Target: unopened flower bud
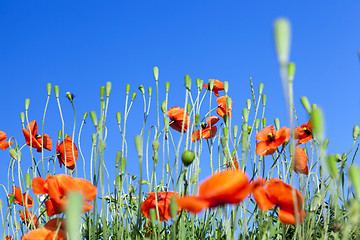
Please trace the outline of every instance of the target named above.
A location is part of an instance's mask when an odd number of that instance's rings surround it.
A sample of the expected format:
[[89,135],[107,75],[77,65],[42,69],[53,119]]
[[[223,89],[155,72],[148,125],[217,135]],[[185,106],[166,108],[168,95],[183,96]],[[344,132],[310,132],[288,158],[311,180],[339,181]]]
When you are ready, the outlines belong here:
[[32,186],[32,182],[30,173],[26,173],[25,176],[25,181],[27,189],[28,189]]
[[54,86],[54,91],[56,98],[59,98],[59,86],[57,85]]
[[26,99],[25,102],[25,111],[28,111],[29,106],[30,102],[30,99]]
[[256,119],[255,122],[255,127],[256,131],[259,129],[260,119]]
[[251,108],[251,100],[249,99],[246,100],[247,109],[250,110]]
[[152,95],[152,87],[148,87],[148,91],[149,97],[150,99]]
[[202,80],[198,78],[197,77],[196,81],[198,89],[198,91],[201,91],[203,87],[203,80]]
[[159,74],[159,70],[158,67],[155,66],[153,69],[153,74],[156,81],[158,81]]
[[107,82],[106,85],[106,91],[107,97],[109,97],[112,87],[112,83],[111,82]]
[[266,95],[264,95],[266,94],[262,95],[262,103],[264,107],[266,104]]
[[197,113],[195,116],[195,124],[198,124],[199,122],[199,115]]
[[191,104],[189,102],[187,105],[187,113],[189,114],[191,110]]
[[97,117],[95,111],[91,111],[90,114],[92,121],[95,127],[96,129],[98,124]]
[[51,83],[47,83],[47,93],[49,97],[51,93]]
[[353,128],[353,136],[354,140],[357,139],[360,134],[360,130],[358,125],[355,125]]
[[166,81],[165,86],[166,93],[168,93],[170,85],[170,84],[171,83],[167,82]]
[[235,125],[233,127],[233,133],[234,137],[236,137],[238,132],[238,127],[239,126]]
[[[209,82],[208,88],[211,92],[213,90],[214,84],[214,79],[210,79]],[[225,89],[225,84],[224,87]]]
[[288,64],[288,76],[289,82],[293,82],[295,71],[295,63],[292,63],[292,62]]
[[164,114],[167,112],[166,106],[167,104],[166,105],[166,100],[164,100],[161,105],[161,109]]
[[302,96],[304,97],[300,97],[302,98],[300,99],[303,106],[308,113],[309,115],[311,112],[311,107],[309,102],[306,96]]
[[116,169],[118,167],[122,156],[122,151],[117,151],[116,156],[115,162],[116,164]]
[[263,118],[262,120],[263,128],[265,128],[266,124],[266,118]]
[[261,83],[259,85],[259,94],[261,95],[263,91],[264,87],[264,85],[265,84]]
[[247,123],[248,121],[249,110],[246,108],[244,108],[242,113],[243,113],[244,122]]
[[226,95],[228,92],[228,87],[229,89],[228,82],[229,81],[224,81],[224,90]]
[[137,94],[136,93],[135,91],[132,95],[132,98],[131,100],[132,102],[135,98]]
[[14,159],[17,160],[17,154],[15,150],[16,149],[10,148],[9,151],[10,156]]
[[130,91],[130,84],[126,84],[126,95],[128,95]]
[[183,152],[181,158],[184,165],[185,166],[187,167],[188,166],[195,160],[195,153],[193,151],[187,150]]
[[160,145],[158,140],[156,139],[155,139],[152,144],[152,147],[155,154],[157,153]]
[[281,129],[280,128],[280,123],[279,118],[275,118],[274,121],[276,129],[277,130]]
[[145,93],[143,85],[139,85],[138,88],[142,93],[144,96],[145,94]]
[[121,123],[121,114],[122,113],[118,112],[116,114],[116,118],[119,126]]
[[189,75],[185,75],[185,85],[187,90],[190,91],[191,89],[191,77],[190,79]]
[[101,102],[104,98],[105,92],[105,86],[101,86],[100,89],[100,96]]
[[24,124],[25,119],[25,115],[24,112],[20,112],[20,116],[22,124]]

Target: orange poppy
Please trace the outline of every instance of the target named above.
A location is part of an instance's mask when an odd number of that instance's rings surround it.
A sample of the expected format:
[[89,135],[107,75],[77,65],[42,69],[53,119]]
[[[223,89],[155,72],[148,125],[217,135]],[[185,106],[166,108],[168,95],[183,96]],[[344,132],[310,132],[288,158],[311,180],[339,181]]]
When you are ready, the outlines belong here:
[[[203,123],[201,125],[201,138],[206,139],[208,139],[214,137],[217,131],[217,127],[215,126],[214,125],[221,119],[215,116],[211,116],[206,119],[207,124]],[[200,129],[196,131],[193,131],[191,136],[190,138],[192,142],[195,142],[195,132],[196,134],[196,141],[200,140]],[[211,125],[211,129],[210,127]]]
[[10,196],[15,194],[15,199],[14,201],[15,203],[21,205],[19,206],[24,206],[24,199],[26,203],[25,205],[27,205],[24,207],[31,208],[33,205],[33,200],[29,194],[30,193],[23,192],[25,193],[21,193],[21,189],[19,187],[15,186],[13,188],[13,193],[8,195]]
[[[42,240],[49,240],[53,239],[58,240],[65,240],[67,239],[65,227],[65,221],[61,219],[54,218],[47,222],[42,228],[36,229],[23,235],[22,240],[35,240],[33,239]],[[59,223],[60,224],[59,231],[58,229],[57,231]]]
[[8,235],[8,236],[5,237],[5,240],[13,240],[13,238],[12,237]]
[[[42,147],[50,151],[52,150],[52,141],[49,135],[45,134],[42,136],[37,134],[38,129],[36,120],[32,121],[28,124],[27,129],[23,128],[22,130],[26,141],[26,144],[30,146],[30,142],[31,140],[32,147],[37,149],[37,152],[41,152],[42,151]],[[31,139],[30,137],[31,135]]]
[[238,204],[250,194],[251,190],[251,185],[246,175],[243,171],[233,170],[227,170],[215,174],[200,184],[198,196],[185,196],[177,199],[178,206],[189,211],[193,213],[197,213],[201,211],[206,208],[214,208],[220,205],[229,204]]
[[307,154],[305,152],[303,148],[299,147],[298,146],[295,150],[294,163],[294,171],[297,173],[301,173],[307,175],[308,175],[308,168],[307,164],[308,160]]
[[[23,211],[19,212],[20,217],[27,226],[29,226],[30,229],[32,226],[36,226],[37,229],[39,225],[39,224],[37,216],[32,213],[32,212],[27,209],[24,210],[26,211]],[[33,222],[33,225],[29,223],[32,222]]]
[[84,203],[83,204],[83,211],[86,212],[92,209],[94,207],[87,202],[93,201],[95,199],[97,192],[97,188],[88,181],[84,179],[76,178],[66,175],[59,174],[53,177],[48,174],[46,182],[43,178],[39,177],[33,179],[32,183],[34,194],[48,194],[49,199],[45,203],[47,214],[50,217],[56,214],[63,212],[66,208],[67,200],[66,196],[69,192],[76,191],[80,192],[83,196]]
[[290,137],[290,129],[286,127],[284,127],[275,132],[275,127],[273,126],[268,126],[263,129],[256,134],[256,140],[261,142],[256,143],[256,153],[259,155],[264,156],[273,154],[275,152],[276,148],[283,144],[284,142],[289,141]]
[[234,169],[239,170],[240,168],[239,163],[236,158],[236,156],[234,156],[233,159],[233,163],[230,162],[230,160],[227,164],[227,168],[229,169],[233,169],[236,168]]
[[[290,185],[285,183],[279,179],[272,179],[268,181],[264,181],[263,179],[257,179],[253,184],[253,188],[252,193],[260,209],[264,211],[268,211],[268,210],[276,205],[279,207],[279,213],[278,215],[281,222],[285,224],[296,224],[295,207],[294,208],[293,187]],[[305,212],[302,208],[304,201],[302,194],[297,190],[295,190],[296,195],[297,207],[298,212],[297,215],[299,218],[301,224],[305,216]],[[264,186],[265,183],[266,189]]]
[[7,137],[6,133],[2,131],[0,131],[0,149],[4,150],[8,148],[9,146],[13,144],[13,141],[5,141]]
[[[231,100],[231,106],[227,106],[226,105],[226,96],[224,96],[217,98],[216,102],[217,101],[218,103],[217,114],[222,117],[225,115],[231,118],[232,116],[232,109],[233,103]],[[226,113],[226,107],[228,108],[228,111],[226,115]]]
[[[156,195],[156,192],[148,193],[149,197],[141,204],[141,211],[144,216],[151,220],[150,215],[150,209],[156,209],[156,205],[157,205],[159,213],[160,221],[165,221],[171,218],[170,211],[169,206],[170,208],[171,197],[175,196],[175,192],[172,191],[168,192],[158,192],[157,195],[157,204],[155,199]],[[181,210],[182,209],[178,207],[178,214]],[[179,195],[177,192],[176,196],[178,197]],[[156,219],[159,220],[157,216],[156,215]]]
[[[78,150],[75,144],[75,143],[72,142],[72,138],[69,136],[67,136],[59,145],[57,141],[56,153],[61,155],[58,155],[58,157],[59,163],[61,168],[63,164],[65,166],[69,169],[72,170],[75,168],[75,162],[77,161],[78,157]],[[65,150],[64,147],[64,143],[65,145]],[[65,160],[65,156],[66,154],[66,158]]]
[[[221,81],[217,80],[214,79],[214,84],[212,92],[213,91],[215,95],[215,96],[219,97],[219,95],[218,91],[224,90],[224,85]],[[210,84],[209,85],[205,84],[203,84],[203,87],[207,89],[208,90],[210,90]],[[209,79],[209,84],[210,82],[213,79]]]
[[294,139],[298,139],[297,143],[295,144],[297,145],[308,142],[309,141],[312,139],[312,127],[311,118],[308,123],[302,124],[301,127],[297,127],[293,129],[293,131],[292,135]]
[[[192,121],[188,120],[188,115],[186,111],[183,108],[179,107],[171,107],[167,112],[168,117],[169,115],[170,121],[170,127],[180,132],[183,130],[184,134],[185,133],[189,125],[190,127]],[[184,126],[184,128],[181,127]]]

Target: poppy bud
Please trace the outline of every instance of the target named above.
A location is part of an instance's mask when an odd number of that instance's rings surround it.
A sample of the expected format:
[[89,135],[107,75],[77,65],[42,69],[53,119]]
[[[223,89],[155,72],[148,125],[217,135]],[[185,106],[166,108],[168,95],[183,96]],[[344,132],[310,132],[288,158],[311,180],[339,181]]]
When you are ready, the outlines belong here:
[[132,95],[132,100],[131,100],[132,102],[135,98],[137,94],[136,93],[135,91]]
[[51,90],[51,83],[47,83],[47,90],[48,96],[50,96]]
[[110,82],[106,82],[106,91],[107,97],[109,97],[112,87],[112,83]]
[[360,168],[355,165],[351,165],[348,170],[349,172],[349,176],[354,188],[357,198],[360,198]]
[[121,123],[121,114],[122,113],[118,112],[116,114],[116,118],[119,126]]
[[115,162],[116,164],[116,168],[118,168],[122,155],[122,151],[117,151],[116,156]]
[[59,87],[60,86],[56,85],[54,86],[54,90],[56,98],[59,98]]
[[353,137],[355,141],[360,134],[360,130],[358,125],[355,125],[353,128]]
[[139,85],[138,88],[142,93],[144,96],[145,94],[145,93],[143,85]]
[[121,180],[122,180],[120,175],[117,175],[115,178],[115,182],[118,189],[122,188],[121,187]]
[[286,18],[279,18],[275,21],[274,26],[274,35],[276,48],[277,52],[278,60],[281,66],[287,64],[289,56],[291,28],[290,23]]
[[187,106],[187,112],[190,113],[191,109],[191,104],[188,103]]
[[249,99],[246,100],[247,108],[249,111],[251,108],[251,100]]
[[266,104],[266,95],[264,95],[266,94],[262,95],[262,103],[264,107]]
[[181,158],[183,163],[186,168],[188,166],[194,161],[195,157],[195,153],[193,151],[187,150],[183,152]]
[[246,108],[243,109],[243,114],[244,122],[247,123],[248,121],[249,110]]
[[120,168],[119,169],[121,173],[123,173],[125,169],[126,165],[126,158],[121,158],[120,163]]
[[170,169],[169,164],[165,164],[165,169],[167,174],[168,174]]
[[265,84],[261,83],[259,85],[259,94],[261,95],[263,91],[264,87],[264,85]]
[[210,79],[209,81],[208,90],[212,91],[214,86],[214,82],[215,80],[214,79]]
[[233,127],[233,134],[235,138],[236,138],[238,131],[238,127],[239,126],[235,125]]
[[103,100],[105,93],[105,86],[101,86],[100,89],[100,96],[101,102]]
[[28,111],[29,106],[30,102],[30,99],[26,99],[25,102],[25,111]]
[[189,75],[185,75],[185,85],[187,90],[190,91],[191,89],[191,77],[190,79]]
[[167,81],[165,84],[166,93],[168,93],[170,85],[169,81],[168,83]]
[[24,125],[25,117],[25,116],[24,112],[20,112],[20,116],[22,124]]
[[226,81],[224,81],[224,89],[226,95],[228,92],[228,82]]
[[96,145],[96,133],[93,133],[92,136],[92,141],[94,148]]
[[128,95],[130,90],[130,84],[126,84],[126,95]]
[[247,130],[248,134],[250,134],[252,130],[252,127],[251,126],[247,126]]
[[164,100],[161,105],[161,109],[164,114],[167,112],[166,105],[167,105],[166,102],[167,104],[166,100]]
[[348,160],[347,159],[347,153],[343,153],[342,157],[340,158],[344,161]]
[[10,147],[9,152],[10,156],[14,159],[17,160],[17,155],[15,149],[11,148]]
[[256,119],[255,122],[255,126],[256,132],[258,130],[260,122],[260,119]]
[[311,113],[311,109],[310,104],[306,96],[302,96],[304,97],[300,97],[302,98],[300,99],[303,106],[308,113],[309,114]]
[[156,81],[158,81],[159,74],[159,70],[158,67],[155,66],[153,69],[153,74]]
[[317,108],[313,108],[311,114],[312,127],[312,131],[314,134],[314,135],[318,137],[321,143],[323,141],[324,133],[324,126],[323,115],[321,110]]
[[25,176],[25,181],[27,189],[31,187],[32,186],[32,182],[30,173],[26,173]]
[[276,129],[277,130],[281,129],[280,128],[280,125],[279,118],[275,118],[274,121]]
[[227,144],[227,140],[228,140],[226,136],[222,136],[220,139],[221,143],[223,149],[225,149]]
[[195,116],[195,124],[196,126],[199,122],[199,115],[197,113]]
[[148,87],[148,91],[149,97],[150,99],[152,95],[152,87]]
[[158,152],[159,146],[160,145],[158,140],[156,139],[155,139],[152,144],[152,147],[155,154]]
[[329,141],[328,137],[327,139],[326,137],[323,143],[323,149],[325,150],[327,148]]
[[90,114],[92,120],[95,127],[96,128],[97,128],[98,122],[97,121],[97,117],[95,111],[91,111]]
[[228,125],[228,116],[225,114],[223,117],[224,122],[227,127]]
[[289,63],[288,66],[288,76],[289,82],[293,82],[293,80],[295,72],[295,63]]
[[242,127],[243,134],[242,137],[242,146],[243,152],[247,151],[248,146],[247,145],[248,138],[247,129],[247,124],[243,124]]
[[173,197],[175,196],[171,197],[170,206],[169,205],[170,209],[170,216],[172,217],[173,221],[177,215],[178,211],[178,208],[175,197]]
[[157,154],[155,154],[152,156],[153,162],[154,160],[154,165],[156,165],[158,161],[158,157],[159,158]]
[[334,179],[336,179],[337,175],[337,171],[336,160],[334,156],[335,155],[330,155],[326,157],[326,161],[327,167],[331,177]]
[[315,194],[312,198],[310,204],[310,210],[311,212],[315,212],[320,205],[321,203],[321,199],[320,194]]
[[65,132],[65,139],[68,135],[67,132],[66,134]]
[[58,140],[60,140],[61,139],[62,131],[63,130],[59,130],[58,133]]
[[135,138],[135,143],[136,149],[139,157],[140,159],[143,155],[143,144],[141,135],[136,135]]
[[[133,186],[131,185],[129,185],[128,188],[128,193],[130,194],[131,193],[135,193],[135,190]],[[133,181],[134,179],[134,174],[132,177]],[[136,176],[135,177],[136,179]]]
[[197,77],[196,81],[199,93],[202,89],[203,87],[203,80],[202,80],[198,78]]
[[14,222],[15,229],[18,231],[19,229],[20,231],[20,224],[18,222]]
[[340,154],[335,154],[334,157],[336,162],[341,162],[342,158]]
[[266,124],[266,118],[263,118],[262,120],[263,128],[265,128]]

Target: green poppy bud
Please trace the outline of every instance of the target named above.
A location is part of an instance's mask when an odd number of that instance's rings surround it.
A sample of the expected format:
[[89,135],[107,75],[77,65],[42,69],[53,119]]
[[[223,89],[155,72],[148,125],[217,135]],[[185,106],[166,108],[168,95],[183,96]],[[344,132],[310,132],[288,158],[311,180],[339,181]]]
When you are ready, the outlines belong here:
[[156,220],[156,210],[153,208],[151,208],[149,209],[150,219],[153,224],[153,226]]
[[[209,90],[212,91],[214,86],[214,79],[210,79],[208,87]],[[224,83],[224,87],[225,89],[225,85]]]
[[166,93],[168,93],[170,85],[169,81],[168,83],[167,81],[165,84]]
[[353,128],[353,136],[354,140],[357,139],[360,134],[360,130],[358,125],[355,125]]
[[261,83],[259,85],[259,94],[261,95],[263,91],[264,87],[264,85],[265,84]]
[[249,110],[246,108],[244,108],[242,113],[243,113],[244,122],[247,123],[248,121]]
[[164,100],[161,105],[161,109],[164,114],[166,114],[167,110],[167,106],[166,108],[167,103],[166,100]]
[[199,122],[199,115],[197,113],[195,116],[195,124],[196,126]]
[[275,20],[274,28],[274,32],[275,42],[277,53],[279,63],[283,66],[284,65],[288,63],[290,46],[291,30],[290,22],[287,19],[283,18],[279,18]]
[[191,77],[190,79],[189,75],[185,75],[185,85],[187,90],[190,91],[191,89]]
[[224,127],[223,130],[223,134],[226,138],[228,135],[228,127]]
[[202,89],[203,85],[203,80],[202,80],[198,78],[197,77],[196,82],[198,89],[199,93]]
[[357,198],[360,199],[360,168],[355,165],[353,165],[349,167],[348,172],[349,170],[349,175],[351,182],[353,185]]
[[263,118],[262,121],[263,128],[265,128],[266,124],[266,118]]
[[68,135],[68,133],[65,133],[65,139]]
[[223,149],[226,148],[227,143],[228,139],[226,136],[222,136],[220,139],[221,143]]
[[233,127],[233,134],[235,138],[236,138],[238,131],[238,127],[239,126],[235,125]]
[[158,161],[159,158],[157,154],[154,154],[152,157],[153,160],[155,165],[159,162]]
[[93,133],[92,136],[92,141],[94,148],[96,145],[96,141],[97,143],[96,138],[96,133]]
[[25,176],[25,181],[27,189],[30,188],[31,188],[32,184],[32,181],[30,173],[26,173]]
[[103,100],[105,93],[105,86],[101,86],[100,89],[100,96],[101,102]]
[[112,83],[111,82],[107,82],[106,85],[106,93],[108,98],[111,92],[112,87]]
[[14,224],[16,231],[19,231],[20,229],[20,224],[18,222],[14,222]]
[[51,83],[47,83],[47,91],[49,97],[51,93]]
[[224,81],[224,90],[226,95],[228,92],[229,84],[228,86],[228,81]]
[[25,111],[28,111],[29,106],[30,102],[30,99],[26,99],[25,102]]
[[152,87],[148,87],[148,91],[149,97],[150,99],[152,95]]
[[288,66],[288,76],[289,82],[293,82],[295,71],[295,64],[293,63],[289,63]]
[[121,123],[121,114],[122,113],[118,112],[116,114],[116,118],[119,126]]
[[311,112],[311,107],[309,102],[306,96],[302,96],[304,97],[300,97],[302,98],[300,99],[303,106],[308,113],[309,115]]
[[166,164],[165,167],[167,175],[168,174],[170,170],[169,164]]
[[155,66],[153,69],[153,74],[156,81],[158,81],[159,74],[159,70],[158,67]]
[[56,85],[54,86],[54,90],[56,98],[59,98],[59,87],[60,86]]
[[135,138],[135,143],[136,149],[139,157],[140,159],[143,155],[143,144],[141,135],[136,135]]
[[24,112],[20,112],[20,116],[22,124],[23,125],[24,125],[25,117],[25,116]]
[[335,153],[334,158],[336,162],[341,162],[342,158],[340,154],[336,154]]
[[97,117],[95,111],[91,111],[90,114],[90,116],[95,127],[96,129],[98,125]]
[[195,153],[193,151],[187,150],[183,152],[181,158],[183,163],[185,167],[189,166],[195,159]]
[[320,194],[315,194],[312,198],[310,204],[310,210],[311,212],[315,212],[318,208],[319,207],[320,207],[321,202],[321,198]]
[[115,182],[118,189],[122,188],[121,187],[121,183],[122,177],[119,175],[118,174],[115,178]]
[[274,121],[276,129],[277,130],[281,129],[280,128],[280,123],[279,118],[275,118]]
[[262,103],[264,107],[266,104],[266,95],[264,95],[266,94],[262,95]]
[[123,173],[125,169],[126,165],[126,158],[121,158],[120,161],[120,168],[119,169],[121,173]]
[[329,139],[327,138],[325,138],[323,144],[323,149],[325,150],[327,147],[329,143]]
[[128,95],[130,91],[130,84],[126,84],[126,95]]
[[247,130],[248,134],[250,134],[252,130],[252,127],[251,126],[247,126]]
[[17,155],[15,149],[11,148],[10,147],[9,152],[10,156],[14,159],[17,160]]
[[187,105],[187,113],[189,114],[191,110],[191,104],[189,102]]
[[83,116],[83,122],[85,122],[86,118],[87,118],[88,114],[86,111]]
[[158,140],[156,139],[155,139],[152,144],[152,147],[155,154],[157,153],[160,145]]
[[63,130],[59,130],[58,133],[58,140],[60,140],[61,139],[62,131]]
[[132,95],[132,100],[131,100],[132,102],[135,98],[137,94],[136,93],[135,91]]
[[143,85],[139,85],[138,88],[142,93],[144,96],[145,94],[145,93]]
[[260,119],[256,119],[255,122],[255,127],[256,131],[258,131],[260,122]]
[[323,141],[324,133],[324,124],[322,111],[318,108],[313,108],[311,114],[312,128],[312,132],[313,132],[315,136],[317,136],[321,143]]
[[170,203],[170,217],[171,215],[172,219],[176,219],[174,218],[176,217],[178,212],[178,208],[177,203],[175,197],[172,197]]
[[118,168],[122,155],[122,151],[117,151],[116,156],[115,162],[116,164],[116,168]]
[[247,109],[250,110],[251,108],[251,100],[249,99],[246,100]]

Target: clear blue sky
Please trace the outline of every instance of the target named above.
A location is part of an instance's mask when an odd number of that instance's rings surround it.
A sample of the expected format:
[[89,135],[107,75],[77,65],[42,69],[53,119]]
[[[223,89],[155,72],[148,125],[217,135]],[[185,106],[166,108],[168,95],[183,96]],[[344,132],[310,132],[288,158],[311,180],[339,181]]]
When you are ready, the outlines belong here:
[[[183,2],[165,1],[109,1],[105,3],[96,1],[62,1],[57,3],[45,1],[2,1],[0,5],[0,49],[1,107],[0,130],[16,138],[21,146],[24,142],[19,114],[24,108],[25,98],[31,98],[29,120],[36,119],[41,127],[42,114],[46,99],[46,83],[59,84],[61,93],[61,102],[65,117],[66,131],[71,134],[73,117],[71,105],[65,97],[65,91],[76,93],[77,130],[84,112],[95,110],[99,116],[99,87],[109,81],[113,84],[107,124],[109,128],[107,146],[108,165],[113,166],[116,151],[121,148],[120,139],[114,112],[123,112],[125,84],[131,83],[131,92],[136,91],[138,95],[128,125],[130,140],[142,129],[142,100],[137,87],[141,84],[155,88],[152,72],[154,65],[160,68],[160,97],[164,98],[164,85],[167,80],[171,82],[169,106],[183,105],[183,94],[179,94],[179,89],[184,89],[184,75],[189,74],[192,79],[200,78],[206,81],[211,78],[230,82],[229,94],[234,102],[234,119],[240,123],[242,110],[250,96],[249,77],[253,79],[256,89],[259,83],[264,83],[268,101],[266,116],[270,125],[274,117],[279,117],[282,125],[286,125],[287,120],[272,32],[273,21],[278,17],[287,17],[292,23],[292,40],[290,60],[296,63],[296,72],[294,82],[295,105],[301,122],[306,122],[308,118],[299,101],[301,96],[307,96],[311,103],[316,103],[323,109],[326,119],[326,136],[330,139],[329,152],[341,154],[351,148],[353,124],[360,124],[360,65],[358,55],[360,47],[359,15],[360,5],[357,1],[319,1],[315,3],[309,0],[298,4],[287,1],[258,1],[254,3],[241,3],[237,1],[187,1]],[[61,127],[56,101],[52,92],[44,132],[53,137],[55,151],[57,132]],[[85,157],[90,158],[90,151],[84,148],[90,144],[90,135],[94,129],[89,117],[82,136],[82,145]],[[0,151],[0,165],[4,172],[0,177],[0,183],[6,183],[6,175],[9,159],[7,151]],[[129,160],[129,171],[137,171],[137,159]],[[24,157],[22,163],[25,168],[30,160]],[[155,101],[152,101],[152,113],[155,117]],[[133,151],[133,143],[129,141],[130,151]],[[155,123],[154,119],[150,119],[150,123]]]

